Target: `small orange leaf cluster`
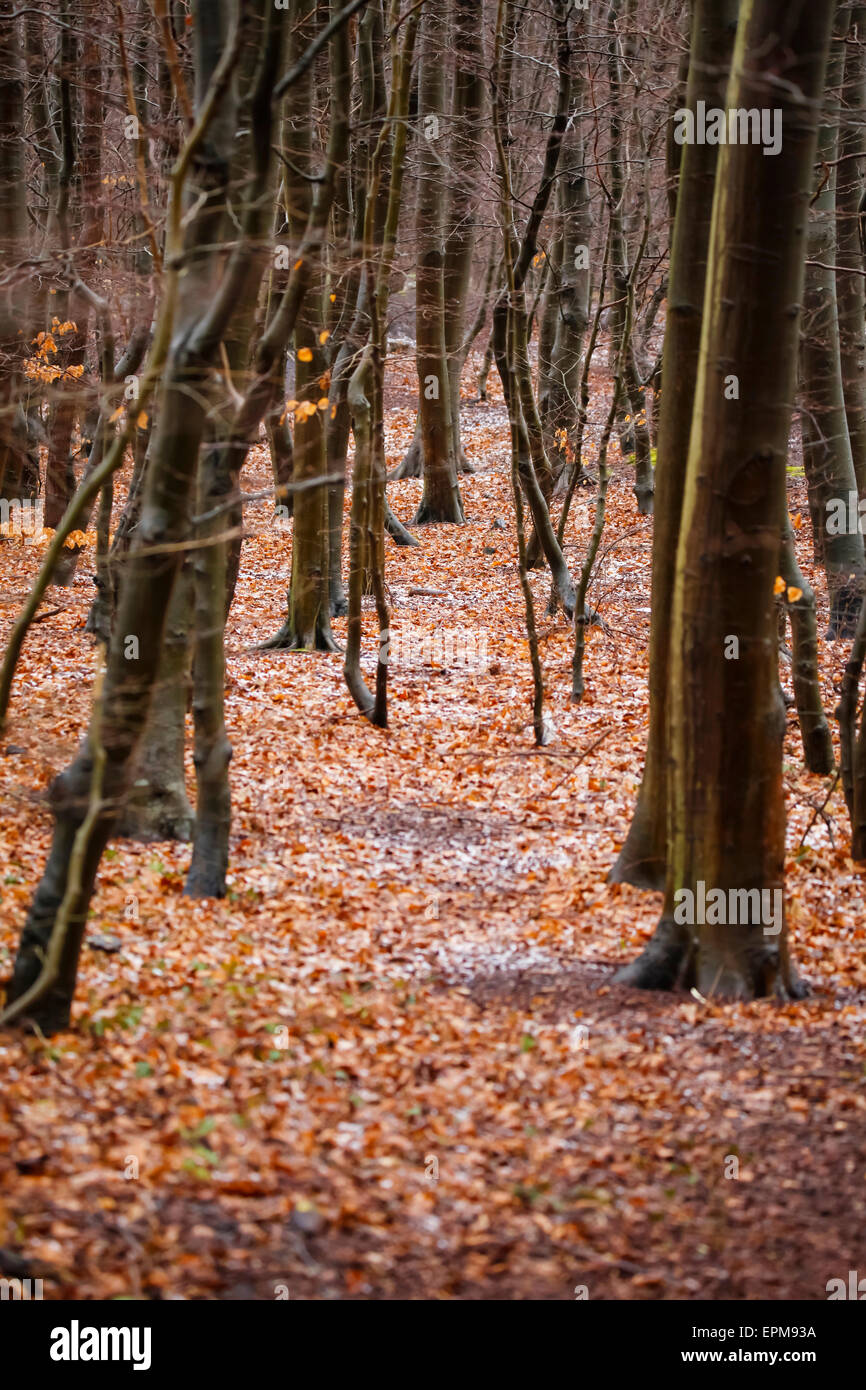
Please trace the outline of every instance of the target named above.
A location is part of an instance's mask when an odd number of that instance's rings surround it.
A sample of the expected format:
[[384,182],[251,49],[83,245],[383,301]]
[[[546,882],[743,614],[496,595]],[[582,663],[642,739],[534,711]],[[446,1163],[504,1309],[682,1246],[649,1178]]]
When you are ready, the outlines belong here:
[[81,364],[70,365],[66,369],[34,359],[30,359],[24,363],[25,374],[29,379],[49,383],[59,380],[77,380],[83,376],[84,368]]
[[803,595],[803,590],[795,586],[788,586],[785,581],[781,576],[777,576],[774,585],[774,594],[778,596],[786,593],[788,602],[793,603],[797,602]]
[[29,379],[49,383],[62,379],[66,380],[79,379],[83,376],[84,368],[81,364],[72,365],[64,369],[48,363],[48,357],[57,353],[56,337],[78,330],[74,321],[61,321],[57,316],[53,316],[50,331],[42,331],[31,341],[37,350],[35,357],[28,360],[24,365],[25,374]]
[[287,413],[292,413],[297,421],[302,421],[310,418],[316,414],[317,410],[323,411],[327,409],[329,405],[328,397],[324,396],[317,403],[309,400],[299,402],[293,399],[286,402],[286,408],[279,422],[284,423]]

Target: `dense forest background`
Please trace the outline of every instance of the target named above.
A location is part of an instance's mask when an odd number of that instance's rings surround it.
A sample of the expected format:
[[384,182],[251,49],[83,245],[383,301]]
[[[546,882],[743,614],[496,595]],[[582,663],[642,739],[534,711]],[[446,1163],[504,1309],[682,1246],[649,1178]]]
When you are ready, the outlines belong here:
[[843,0],[192,0],[61,0],[54,6],[0,0],[0,1058],[0,1275],[43,1279],[47,1298],[823,1298],[866,1261],[863,1240],[866,785],[866,552],[866,6]]

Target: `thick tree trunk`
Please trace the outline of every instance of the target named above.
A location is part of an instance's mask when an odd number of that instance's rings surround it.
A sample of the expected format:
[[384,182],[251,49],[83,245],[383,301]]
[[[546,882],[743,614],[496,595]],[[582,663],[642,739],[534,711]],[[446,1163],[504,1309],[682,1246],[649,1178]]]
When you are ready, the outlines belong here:
[[[193,831],[194,814],[186,793],[184,768],[185,722],[190,690],[190,647],[193,624],[193,577],[191,564],[186,563],[174,588],[167,617],[160,660],[146,726],[137,752],[130,790],[117,833],[145,843],[170,840],[189,841]],[[133,649],[129,660],[136,660]]]
[[[652,561],[652,600],[650,648],[650,720],[644,773],[631,826],[609,879],[658,890],[664,885],[668,757],[668,708],[671,605],[692,415],[696,387],[708,248],[718,147],[706,144],[686,144],[682,150],[668,293],[657,455]],[[708,108],[725,108],[728,73],[736,26],[738,0],[698,0],[694,9],[686,106],[693,113],[700,99]]]
[[[769,994],[797,998],[803,991],[789,958],[784,913],[785,812],[782,773],[784,711],[779,690],[775,580],[778,571],[781,515],[785,500],[786,460],[797,356],[804,262],[806,219],[816,145],[816,129],[834,7],[832,0],[744,0],[727,103],[730,108],[778,108],[784,134],[779,154],[766,159],[760,144],[727,144],[721,151],[716,182],[697,385],[674,587],[670,680],[671,776],[668,873],[662,921],[642,956],[616,977],[623,983],[663,989],[681,981],[708,996],[752,998]],[[732,400],[724,387],[730,372],[739,376],[740,398]],[[785,84],[778,83],[779,63],[785,63]]]

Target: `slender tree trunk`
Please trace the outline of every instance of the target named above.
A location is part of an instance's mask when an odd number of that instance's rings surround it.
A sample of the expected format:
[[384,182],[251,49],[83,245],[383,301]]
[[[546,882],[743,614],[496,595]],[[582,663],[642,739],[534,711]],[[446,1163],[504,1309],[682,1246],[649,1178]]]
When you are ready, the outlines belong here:
[[[204,798],[199,787],[196,844],[204,839],[205,849],[193,853],[193,883],[201,893],[218,880],[216,864],[228,852],[228,756],[224,756],[223,683],[211,680],[221,658],[225,599],[225,558],[219,537],[230,517],[222,515],[202,528],[201,539],[213,542],[184,567],[172,598],[158,680],[159,697],[153,702],[120,832],[143,841],[169,839],[190,840],[195,819],[185,789],[184,749],[193,644],[205,669],[195,675],[193,708],[196,721],[195,765],[207,783]],[[243,129],[249,132],[234,154],[232,175],[245,190],[247,236],[257,246],[250,259],[259,271],[246,277],[245,291],[238,295],[220,350],[227,385],[241,378],[248,364],[272,195],[269,149],[272,121],[270,97],[280,63],[283,17],[268,8],[257,41],[246,44],[238,66],[237,85],[243,98]],[[231,406],[219,413],[215,401],[207,434],[218,438],[203,452],[201,490],[215,501],[224,501],[232,492],[226,445],[231,426]],[[207,613],[212,596],[208,575],[222,573],[221,621],[217,632],[205,617],[206,630],[198,632],[195,621]],[[221,218],[219,235],[230,236],[229,227]]]
[[[412,65],[417,29],[416,13],[409,11],[400,47],[392,47],[392,82],[387,118],[371,157],[363,234],[364,273],[369,321],[369,339],[349,383],[347,398],[352,414],[356,444],[350,531],[350,563],[347,634],[344,675],[355,705],[376,727],[387,727],[387,685],[390,621],[384,578],[384,532],[387,521],[385,448],[384,443],[384,365],[389,284],[401,205]],[[361,597],[367,581],[375,600],[380,635],[374,696],[369,692],[360,667],[362,626]],[[378,210],[385,198],[385,216],[380,239],[376,233]],[[387,148],[391,152],[387,178],[382,175]],[[374,259],[377,249],[380,253],[377,265]]]
[[866,126],[863,121],[866,110],[866,4],[851,7],[845,54],[844,85],[840,114],[839,159],[836,194],[837,262],[841,268],[836,275],[843,394],[854,468],[860,499],[866,497],[866,281],[863,274],[866,264],[859,226],[860,202],[866,170]]
[[[510,156],[509,113],[514,49],[521,16],[511,0],[500,0],[497,21],[497,60],[494,83],[494,125],[501,192],[500,203],[507,285],[497,300],[493,313],[493,350],[511,423],[512,444],[517,448],[516,466],[534,523],[539,549],[550,567],[557,594],[568,617],[574,612],[575,591],[550,515],[549,504],[554,479],[544,446],[543,431],[532,386],[527,337],[526,277],[537,250],[538,233],[550,199],[567,123],[571,88],[571,48],[568,12],[560,2],[555,9],[558,86],[556,110],[546,144],[542,176],[529,212],[522,238],[518,238],[514,217],[513,177]],[[527,547],[527,565],[534,547],[532,539]]]
[[475,0],[452,0],[452,34],[455,56],[454,92],[452,109],[453,137],[450,151],[453,175],[448,201],[444,273],[445,317],[445,342],[448,361],[449,401],[455,452],[460,472],[473,472],[462,447],[460,428],[460,384],[463,361],[462,346],[475,240],[475,190],[477,186],[484,103],[482,27],[482,6]]
[[[48,1035],[68,1025],[87,913],[102,853],[125,801],[136,753],[150,708],[164,640],[168,612],[189,532],[190,496],[205,417],[204,391],[189,389],[192,382],[201,384],[216,355],[240,290],[251,271],[248,246],[243,240],[230,258],[216,297],[210,255],[189,255],[222,217],[234,113],[221,111],[245,31],[240,27],[231,46],[225,42],[227,8],[210,5],[211,27],[196,23],[197,120],[173,171],[166,277],[162,315],[155,337],[156,359],[173,324],[138,531],[121,582],[118,612],[107,658],[104,687],[79,756],[51,785],[55,826],[50,855],[23,929],[3,1017],[6,1022],[23,1015]],[[187,201],[192,215],[183,229],[181,196],[188,169],[194,182]],[[176,264],[186,250],[184,291],[181,295]]]
[[857,712],[860,679],[866,653],[866,603],[860,613],[852,647],[844,672],[839,703],[836,714],[840,730],[840,770],[844,794],[852,829],[851,856],[856,863],[866,861],[866,702],[861,709],[859,731],[857,727]]
[[[825,104],[825,118],[818,135],[819,191],[813,201],[803,314],[803,334],[801,350],[801,395],[803,415],[803,453],[813,524],[827,581],[830,604],[829,640],[852,637],[863,598],[865,570],[863,534],[847,525],[850,495],[858,492],[844,397],[836,275],[836,191],[838,174],[840,94],[844,61],[843,33],[847,26],[847,13],[839,9],[838,31],[832,43]],[[843,510],[846,522],[840,525],[833,509]]]
[[20,402],[23,395],[24,361],[33,333],[32,307],[26,271],[16,269],[25,258],[27,239],[27,191],[22,133],[24,129],[24,91],[23,33],[21,20],[14,17],[17,7],[8,0],[2,0],[0,7],[0,260],[4,269],[4,284],[0,291],[0,498],[7,502],[35,497],[39,484],[38,459],[30,444],[25,414]]
[[799,597],[788,600],[787,609],[792,635],[792,677],[806,765],[809,771],[823,776],[833,772],[835,761],[831,732],[823,707],[818,663],[817,630],[814,594],[797,561],[793,532],[786,508],[783,517],[780,574],[786,585],[786,592],[799,591]]
[[[539,342],[539,405],[548,455],[564,464],[573,462],[580,405],[579,394],[583,345],[589,322],[591,283],[590,247],[592,240],[592,211],[584,165],[583,138],[576,122],[564,139],[561,175],[557,183],[557,214],[558,234]],[[563,469],[561,464],[555,471],[561,476]],[[580,101],[579,87],[574,100]]]
[[[288,616],[277,634],[264,645],[268,648],[337,651],[330,625],[328,543],[329,538],[327,485],[323,484],[298,491],[294,496],[291,586],[287,598]],[[309,274],[307,291],[296,318],[294,336],[294,389],[297,405],[293,433],[293,481],[305,484],[325,475],[325,426],[320,401],[327,401],[327,371],[323,257],[319,254]],[[308,224],[312,203],[312,185],[308,179],[314,168],[313,126],[314,74],[312,66],[292,90],[285,117],[284,150],[286,164],[284,176],[289,217],[293,228],[303,228]],[[292,59],[313,41],[317,11],[299,0],[292,11]]]
[[[608,48],[608,75],[611,94],[609,172],[610,197],[612,201],[613,235],[611,266],[615,297],[610,316],[611,344],[611,361],[618,360],[620,344],[626,327],[626,305],[631,272],[629,268],[627,243],[623,227],[626,188],[624,135],[627,107],[625,93],[628,89],[622,66],[621,44],[617,33],[622,0],[612,0],[608,13],[608,26],[611,32]],[[634,453],[635,477],[634,491],[641,514],[652,514],[654,485],[649,431],[647,421],[645,395],[636,358],[634,340],[632,336],[625,346],[623,361],[623,402],[630,415],[621,434],[622,453]],[[635,21],[633,0],[626,0],[624,24],[627,33],[633,30]]]
[[[194,756],[197,789],[193,854],[185,886],[186,897],[221,897],[225,896],[231,816],[231,803],[228,770],[232,752],[226,729],[224,703],[225,673],[224,643],[227,547],[222,535],[225,523],[222,514],[198,525],[197,539],[203,543],[193,557],[195,629],[193,680]],[[198,497],[199,512],[204,516],[230,495],[233,484],[225,450],[216,447],[208,450],[202,460]]]

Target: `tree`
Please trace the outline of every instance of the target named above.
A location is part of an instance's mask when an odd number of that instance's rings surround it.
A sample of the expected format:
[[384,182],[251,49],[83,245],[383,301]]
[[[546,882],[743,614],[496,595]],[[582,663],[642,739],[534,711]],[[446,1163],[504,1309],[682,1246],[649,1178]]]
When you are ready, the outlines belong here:
[[33,322],[30,283],[20,267],[27,249],[27,207],[23,144],[19,134],[24,128],[24,69],[22,24],[15,14],[16,6],[4,0],[0,10],[0,255],[6,271],[6,282],[0,291],[0,496],[7,502],[35,497],[39,485],[38,471],[27,416],[21,405],[25,362]]
[[[619,973],[621,982],[661,989],[683,980],[705,995],[795,997],[803,991],[789,956],[783,906],[785,818],[782,779],[784,712],[779,692],[774,583],[777,573],[789,427],[797,358],[800,302],[803,293],[806,219],[816,147],[816,114],[824,83],[834,5],[827,0],[791,4],[778,0],[745,0],[740,15],[727,108],[780,110],[784,135],[779,153],[769,161],[758,143],[726,144],[721,150],[714,197],[699,365],[674,584],[669,686],[671,745],[667,881],[662,920],[640,958]],[[726,912],[696,913],[695,905],[710,891],[721,895]],[[739,400],[726,395],[725,380],[733,371],[740,380]],[[772,917],[754,911],[755,896],[772,904]],[[733,660],[730,637],[737,638],[738,654]]]
[[442,157],[439,152],[440,131],[446,117],[444,55],[446,31],[444,12],[427,3],[421,14],[421,67],[419,79],[419,170],[416,221],[417,266],[416,279],[416,333],[419,388],[419,422],[423,471],[423,493],[415,519],[416,524],[427,522],[463,523],[464,515],[458,480],[458,433],[451,413],[454,402],[445,324],[446,292]]
[[[719,145],[692,143],[682,146],[669,279],[658,438],[653,536],[649,730],[644,771],[634,816],[625,842],[610,878],[648,888],[661,888],[664,882],[669,756],[668,712],[671,626],[670,617],[703,319],[707,260]],[[707,109],[723,108],[740,0],[696,0],[692,17],[691,48],[685,109],[695,113],[700,100]]]
[[[55,824],[50,856],[23,929],[3,1017],[26,1016],[48,1034],[68,1025],[88,907],[101,857],[126,796],[137,750],[153,695],[168,611],[190,530],[190,501],[205,418],[206,395],[202,385],[248,276],[255,272],[245,237],[235,247],[213,297],[214,241],[224,210],[234,121],[222,109],[252,18],[257,19],[255,39],[262,37],[261,10],[228,33],[228,6],[211,9],[211,24],[196,26],[196,118],[173,171],[166,258],[168,281],[142,398],[161,380],[158,417],[151,443],[152,457],[145,483],[140,522],[121,581],[117,617],[107,657],[104,683],[97,690],[88,734],[76,759],[52,784],[51,801]],[[117,438],[115,450],[120,457],[130,432]],[[187,262],[182,285],[178,266]]]
[[837,236],[837,195],[840,113],[840,95],[844,71],[844,40],[849,17],[844,8],[838,8],[836,30],[831,49],[824,117],[819,132],[819,157],[827,173],[815,193],[810,222],[800,366],[801,422],[804,467],[808,484],[816,557],[824,565],[830,599],[829,639],[852,637],[866,587],[866,562],[862,532],[849,524],[849,499],[858,492],[844,395],[835,255]]

